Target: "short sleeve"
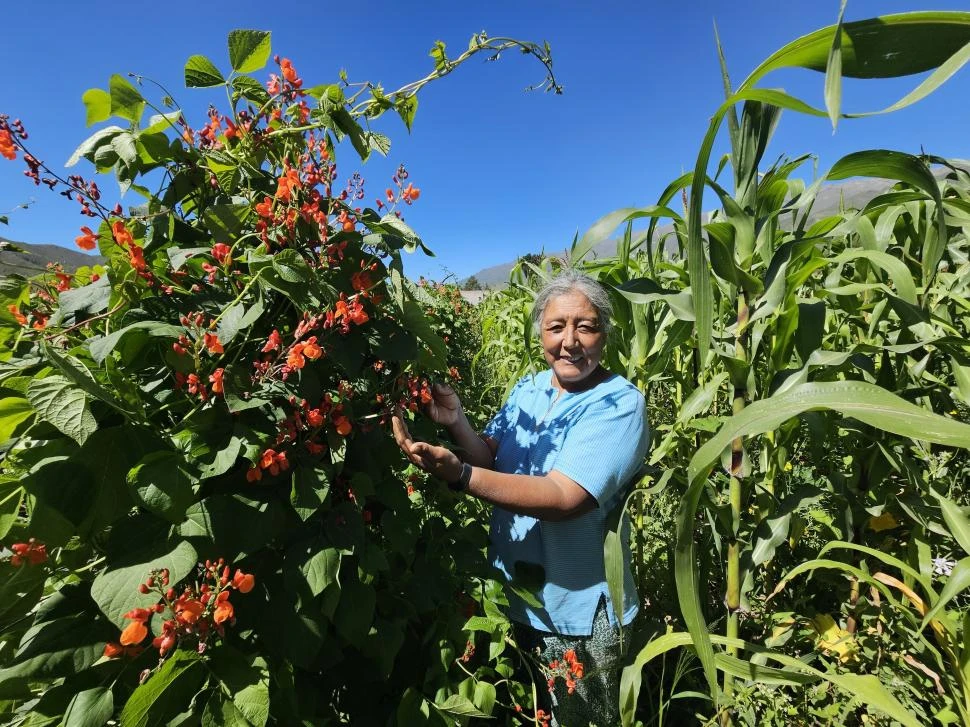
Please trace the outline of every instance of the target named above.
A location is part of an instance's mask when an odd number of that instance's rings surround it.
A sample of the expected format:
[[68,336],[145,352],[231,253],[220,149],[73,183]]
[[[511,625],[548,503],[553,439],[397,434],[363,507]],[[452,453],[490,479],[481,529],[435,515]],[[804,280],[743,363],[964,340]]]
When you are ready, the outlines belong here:
[[600,506],[607,504],[624,488],[638,471],[646,455],[649,439],[644,398],[636,388],[631,388],[597,399],[578,413],[568,428],[560,451],[552,468],[578,483],[594,497]]
[[509,394],[505,402],[498,412],[485,427],[482,434],[500,444],[503,435],[512,428],[515,420],[515,411],[517,407],[517,398],[527,378],[522,376],[515,384]]

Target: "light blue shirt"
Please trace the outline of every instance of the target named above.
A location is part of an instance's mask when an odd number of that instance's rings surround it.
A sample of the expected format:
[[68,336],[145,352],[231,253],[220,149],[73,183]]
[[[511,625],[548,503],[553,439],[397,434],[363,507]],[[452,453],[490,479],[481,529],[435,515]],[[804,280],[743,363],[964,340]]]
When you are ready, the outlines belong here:
[[[605,578],[604,549],[606,518],[619,503],[647,454],[649,436],[644,398],[637,388],[621,376],[612,375],[589,390],[573,393],[553,388],[551,370],[533,376],[528,374],[517,382],[503,407],[483,432],[498,443],[495,468],[499,472],[540,476],[556,470],[581,485],[596,501],[599,506],[579,517],[560,522],[543,521],[494,506],[491,517],[489,557],[510,581],[515,575],[517,561],[526,565],[520,572],[544,574],[544,583],[536,594],[545,608],[531,607],[509,591],[510,618],[548,632],[578,636],[589,635],[599,601],[605,597],[610,624],[617,625]],[[623,623],[628,624],[638,612],[638,600],[630,568],[628,537],[622,538],[625,556]]]

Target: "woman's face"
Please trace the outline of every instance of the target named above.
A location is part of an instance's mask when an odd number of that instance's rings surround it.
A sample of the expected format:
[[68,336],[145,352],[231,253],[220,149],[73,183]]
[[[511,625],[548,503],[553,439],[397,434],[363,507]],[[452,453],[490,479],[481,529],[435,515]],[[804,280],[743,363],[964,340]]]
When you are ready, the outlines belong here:
[[541,341],[546,361],[552,370],[556,381],[560,387],[568,391],[583,389],[587,378],[598,368],[606,338],[596,309],[585,295],[577,291],[571,291],[563,295],[550,299],[543,313],[541,325]]

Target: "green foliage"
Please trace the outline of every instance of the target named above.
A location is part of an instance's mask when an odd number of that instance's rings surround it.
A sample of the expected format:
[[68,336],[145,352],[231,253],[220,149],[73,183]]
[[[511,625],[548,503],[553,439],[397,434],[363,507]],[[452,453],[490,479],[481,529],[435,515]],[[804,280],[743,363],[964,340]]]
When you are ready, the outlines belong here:
[[[68,162],[86,161],[146,198],[126,215],[81,176],[58,181],[90,211],[92,221],[78,244],[100,246],[104,267],[6,280],[0,288],[0,491],[0,691],[5,719],[27,724],[338,724],[464,724],[470,716],[511,718],[514,704],[531,705],[531,691],[500,607],[507,601],[485,558],[487,512],[409,470],[385,427],[392,409],[415,410],[425,402],[432,379],[455,382],[479,426],[494,409],[495,398],[472,395],[491,381],[472,371],[471,356],[480,346],[480,319],[453,286],[416,286],[402,276],[402,253],[426,249],[399,214],[420,196],[401,166],[396,196],[366,209],[362,177],[336,178],[335,157],[389,150],[390,140],[369,127],[385,104],[396,107],[410,129],[419,92],[438,72],[392,93],[371,93],[372,84],[339,83],[305,88],[290,60],[277,58],[268,84],[248,75],[270,62],[270,33],[244,30],[229,34],[229,71],[196,54],[184,66],[187,87],[227,87],[229,106],[200,118],[119,75],[84,95],[88,123],[118,122],[94,131]],[[551,68],[546,47],[480,35],[474,48],[447,63],[449,71],[479,52],[519,48]]]

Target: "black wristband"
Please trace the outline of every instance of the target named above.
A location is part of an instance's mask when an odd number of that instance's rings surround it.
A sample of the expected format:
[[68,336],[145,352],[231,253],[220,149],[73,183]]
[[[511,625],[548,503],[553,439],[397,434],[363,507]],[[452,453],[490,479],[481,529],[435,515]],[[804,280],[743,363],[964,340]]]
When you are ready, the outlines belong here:
[[468,488],[472,472],[472,466],[468,463],[462,463],[462,468],[458,480],[446,484],[453,492],[463,492]]

